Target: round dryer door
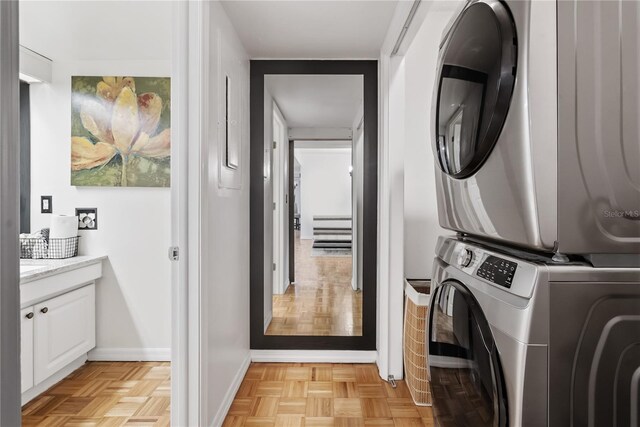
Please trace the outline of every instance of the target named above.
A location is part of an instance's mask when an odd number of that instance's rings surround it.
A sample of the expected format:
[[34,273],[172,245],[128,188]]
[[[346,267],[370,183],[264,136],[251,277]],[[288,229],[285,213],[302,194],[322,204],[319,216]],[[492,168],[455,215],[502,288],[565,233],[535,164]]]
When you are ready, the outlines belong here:
[[502,370],[496,346],[488,323],[479,305],[467,288],[458,281],[448,280],[436,289],[431,299],[428,339],[428,359],[434,414],[437,426],[444,427],[501,427],[508,426],[507,399]]
[[435,114],[435,137],[436,151],[441,169],[453,178],[464,178],[473,174],[481,167],[496,143],[507,116],[515,81],[517,53],[516,29],[511,15],[505,4],[496,0],[485,0],[472,3],[462,11],[443,41],[440,52],[436,102],[434,106]]

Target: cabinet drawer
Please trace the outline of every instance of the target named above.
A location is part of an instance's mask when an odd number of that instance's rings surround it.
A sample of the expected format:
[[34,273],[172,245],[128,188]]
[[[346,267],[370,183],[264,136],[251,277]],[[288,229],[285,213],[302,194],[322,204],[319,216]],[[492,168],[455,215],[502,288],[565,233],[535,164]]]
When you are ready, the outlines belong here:
[[34,386],[34,341],[34,307],[32,306],[21,310],[20,314],[21,318],[21,351],[20,355],[21,365],[21,392],[28,390]]
[[91,284],[36,305],[34,311],[35,315],[34,336],[34,383],[38,384],[80,356],[86,353],[95,346],[95,285]]

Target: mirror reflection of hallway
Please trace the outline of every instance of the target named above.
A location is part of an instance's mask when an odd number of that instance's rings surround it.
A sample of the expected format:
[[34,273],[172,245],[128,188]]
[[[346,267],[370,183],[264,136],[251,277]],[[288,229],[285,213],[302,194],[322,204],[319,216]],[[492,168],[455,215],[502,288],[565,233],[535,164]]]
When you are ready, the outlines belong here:
[[[358,245],[362,214],[362,120],[363,78],[358,75],[285,75],[265,77],[265,107],[270,104],[272,110],[265,108],[265,122],[273,126],[265,131],[265,139],[272,139],[271,151],[265,160],[265,239],[271,242],[271,254],[265,254],[265,264],[272,260],[273,273],[269,279],[265,274],[265,335],[332,336],[362,336],[362,292]],[[269,219],[269,207],[273,213]]]

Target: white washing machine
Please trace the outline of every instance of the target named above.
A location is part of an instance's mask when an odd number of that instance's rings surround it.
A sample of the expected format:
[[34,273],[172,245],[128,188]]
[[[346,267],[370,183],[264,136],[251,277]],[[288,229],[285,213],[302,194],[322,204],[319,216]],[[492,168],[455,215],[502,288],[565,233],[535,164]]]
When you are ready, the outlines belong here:
[[564,265],[554,265],[550,258],[511,250],[504,247],[489,247],[475,242],[440,237],[433,272],[429,325],[427,333],[428,359],[435,422],[438,427],[527,427],[638,426],[640,421],[640,268],[594,268],[575,259]]
[[436,172],[439,217],[442,227],[484,239],[539,251],[587,255],[595,266],[640,265],[640,168],[640,19],[640,2],[580,1],[477,0],[468,2],[445,31],[440,50],[439,71],[435,86],[433,111],[434,153],[439,167]]

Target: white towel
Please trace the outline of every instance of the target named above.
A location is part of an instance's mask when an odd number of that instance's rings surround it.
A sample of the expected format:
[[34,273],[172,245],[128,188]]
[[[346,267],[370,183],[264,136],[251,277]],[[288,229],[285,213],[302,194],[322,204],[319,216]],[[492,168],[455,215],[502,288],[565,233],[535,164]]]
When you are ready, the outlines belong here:
[[76,216],[72,216],[52,215],[51,220],[50,233],[49,238],[65,238],[74,237],[78,235],[78,220]]

